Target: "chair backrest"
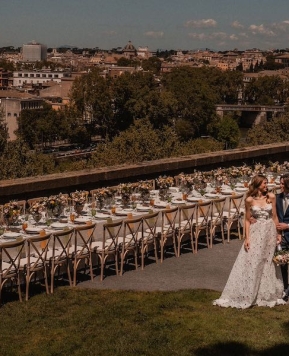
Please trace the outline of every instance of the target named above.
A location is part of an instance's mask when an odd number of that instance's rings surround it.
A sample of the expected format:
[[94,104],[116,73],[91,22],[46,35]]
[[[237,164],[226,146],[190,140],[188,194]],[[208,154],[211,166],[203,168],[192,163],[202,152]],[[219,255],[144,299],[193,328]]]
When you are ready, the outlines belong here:
[[20,260],[21,257],[24,252],[25,241],[23,239],[19,241],[2,243],[0,245],[0,272],[2,280],[2,284],[0,287],[1,288],[3,287],[1,286],[5,283],[4,279],[7,279],[12,277],[16,275],[19,268]]
[[139,234],[140,233],[142,233],[143,225],[143,221],[142,217],[138,217],[138,218],[129,219],[125,219],[123,222],[124,229],[123,242],[123,247],[128,246],[134,246],[137,242]]
[[175,208],[165,209],[161,211],[162,223],[161,221],[162,227],[162,234],[169,235],[174,233],[175,229],[175,225],[177,221],[177,217],[179,209],[177,208],[179,207],[173,207]]
[[95,189],[90,190],[90,196],[92,197],[96,196],[95,195],[99,190],[99,188]]
[[115,251],[118,247],[118,242],[121,230],[123,226],[123,222],[121,221],[117,221],[119,222],[105,223],[103,226],[103,233],[102,250],[103,252],[108,251]]
[[190,231],[192,230],[195,216],[197,205],[195,202],[194,204],[184,205],[185,206],[180,206],[179,211],[179,232],[181,233],[184,231]]
[[159,213],[160,212],[154,212],[156,213],[151,213],[144,216],[143,217],[143,230],[146,234],[146,240],[147,240],[154,237],[156,233],[156,229],[158,221]]
[[46,197],[35,197],[37,198],[32,198],[27,200],[28,206],[31,207],[34,203],[43,201],[45,198]]
[[197,203],[196,218],[196,225],[200,228],[206,228],[208,225],[210,220],[211,208],[211,201],[206,201],[208,202],[199,202]]
[[25,214],[26,210],[26,204],[27,204],[26,200],[18,200],[17,203],[20,209],[20,215]]
[[243,202],[244,196],[243,194],[237,194],[235,195],[231,195],[229,198],[229,212],[228,217],[233,220],[237,220],[240,216],[241,212],[241,207]]
[[42,269],[46,262],[48,249],[49,249],[49,242],[51,237],[51,233],[40,236],[32,236],[26,239],[27,245],[27,261],[26,268],[31,270],[29,271],[36,271]]
[[78,255],[88,254],[90,252],[91,248],[91,244],[93,240],[94,236],[95,226],[96,228],[96,223],[92,223],[92,224],[83,225],[75,227],[74,230],[75,232],[74,237],[75,254]]
[[51,259],[55,262],[53,263],[57,264],[66,259],[69,258],[70,251],[74,232],[74,228],[70,228],[70,229],[59,231],[53,232],[51,236],[51,240],[52,254]]
[[212,204],[211,211],[211,220],[212,224],[216,225],[220,224],[223,219],[223,214],[226,201],[226,197],[222,197],[224,198],[213,199],[211,203]]
[[272,188],[272,192],[275,194],[280,194],[281,192],[281,186],[279,185],[277,185]]

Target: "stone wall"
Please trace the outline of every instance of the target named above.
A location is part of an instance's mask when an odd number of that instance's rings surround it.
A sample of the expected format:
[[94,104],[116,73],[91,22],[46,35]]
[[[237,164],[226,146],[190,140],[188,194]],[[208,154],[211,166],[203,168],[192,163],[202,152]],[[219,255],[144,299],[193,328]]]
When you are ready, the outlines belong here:
[[46,196],[60,192],[64,193],[68,193],[77,189],[89,190],[100,187],[116,185],[122,182],[130,182],[141,180],[156,178],[160,175],[175,175],[182,172],[189,173],[195,170],[209,170],[219,167],[238,166],[244,163],[251,164],[258,162],[265,163],[269,161],[276,161],[283,162],[289,158],[289,142],[274,144],[222,151],[172,158],[143,162],[131,165],[123,165],[70,172],[40,176],[11,180],[0,181],[0,203],[6,202],[12,199],[26,199],[39,196]]

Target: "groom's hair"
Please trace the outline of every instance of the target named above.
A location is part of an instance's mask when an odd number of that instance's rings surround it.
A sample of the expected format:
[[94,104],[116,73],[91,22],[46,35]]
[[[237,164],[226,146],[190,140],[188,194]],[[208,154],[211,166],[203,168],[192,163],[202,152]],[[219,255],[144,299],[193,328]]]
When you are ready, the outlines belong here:
[[285,174],[282,176],[280,177],[283,178],[284,186],[285,189],[288,193],[289,191],[289,174],[287,174],[289,173]]

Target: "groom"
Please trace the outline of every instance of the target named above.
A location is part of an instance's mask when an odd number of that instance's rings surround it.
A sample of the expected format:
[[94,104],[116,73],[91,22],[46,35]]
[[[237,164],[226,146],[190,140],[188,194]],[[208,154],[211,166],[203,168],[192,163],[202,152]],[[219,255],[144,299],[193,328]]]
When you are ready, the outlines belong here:
[[[281,244],[282,250],[286,250],[289,251],[289,173],[285,173],[287,174],[282,175],[280,179],[280,187],[281,193],[276,195],[276,204],[277,214],[279,222],[277,225],[277,229],[281,231],[282,237]],[[289,298],[288,275],[288,264],[281,266],[282,277],[284,286],[284,294],[283,299],[287,302]]]

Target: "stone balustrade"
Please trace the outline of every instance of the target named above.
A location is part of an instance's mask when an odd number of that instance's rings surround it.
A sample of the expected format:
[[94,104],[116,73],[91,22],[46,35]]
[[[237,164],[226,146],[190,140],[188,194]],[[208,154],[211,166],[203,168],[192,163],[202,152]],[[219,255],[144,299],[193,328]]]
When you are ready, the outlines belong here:
[[186,173],[190,173],[196,170],[208,170],[220,167],[224,167],[240,165],[244,163],[251,164],[255,162],[277,161],[281,162],[289,160],[289,142],[279,143],[221,151],[171,158],[162,159],[154,161],[147,161],[134,164],[123,165],[99,168],[68,172],[63,173],[17,179],[5,180],[0,181],[0,203],[6,202],[12,199],[26,199],[38,196],[46,196],[60,192],[64,193],[82,189],[88,190],[100,187],[116,185],[122,182],[130,182],[141,180],[156,178],[160,175],[175,175],[182,172]]

